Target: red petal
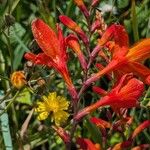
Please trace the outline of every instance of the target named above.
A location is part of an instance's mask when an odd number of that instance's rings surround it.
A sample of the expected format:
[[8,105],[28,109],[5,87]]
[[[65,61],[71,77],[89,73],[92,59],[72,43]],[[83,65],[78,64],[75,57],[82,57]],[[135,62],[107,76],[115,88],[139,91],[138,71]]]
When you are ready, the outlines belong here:
[[111,39],[113,38],[115,42],[115,44],[119,45],[121,47],[128,47],[129,42],[128,35],[124,27],[120,25],[114,24],[110,26],[103,35],[101,39],[99,40],[99,44],[102,45],[103,45]]
[[31,61],[36,64],[41,65],[45,65],[49,67],[51,67],[52,63],[51,65],[51,60],[48,56],[43,53],[40,53],[36,55],[32,53],[25,53],[24,57],[28,60]]
[[63,35],[62,30],[59,25],[60,24],[57,24],[58,38],[60,45],[60,49],[59,47],[60,51],[60,55],[62,59],[63,57],[65,61],[67,60],[66,47],[65,39]]
[[150,127],[150,120],[147,120],[145,121],[138,126],[134,131],[132,134],[132,139],[136,137],[139,133],[143,131],[145,128]]
[[30,52],[26,53],[25,52],[24,58],[30,61],[35,62],[36,56],[36,55]]
[[87,19],[89,17],[89,13],[83,1],[84,0],[74,0],[74,1],[76,4],[78,6],[85,16]]
[[95,86],[93,86],[92,89],[94,92],[98,94],[103,96],[107,95],[107,91],[106,91],[103,89],[99,87]]
[[127,56],[126,56],[129,61],[142,61],[150,57],[150,38],[146,39],[145,39],[141,41],[131,48],[128,53]]
[[131,149],[132,150],[149,150],[150,148],[150,144],[143,144],[138,146],[137,146]]
[[56,33],[46,24],[40,19],[37,19],[32,22],[32,30],[34,37],[38,44],[45,54],[52,58],[55,58],[57,54],[58,56],[60,52],[60,47],[58,39]]
[[97,126],[101,128],[110,128],[111,126],[112,125],[108,122],[99,118],[93,117],[89,120]]
[[89,41],[86,35],[80,27],[70,18],[64,15],[60,15],[62,16],[59,16],[60,21],[69,28],[78,34],[84,43],[87,44],[89,43]]
[[78,138],[77,140],[77,144],[81,146],[79,147],[83,150],[100,150],[100,147],[98,148],[92,143],[93,142],[88,139],[84,138]]
[[131,71],[135,73],[134,74],[140,77],[141,79],[142,77],[143,82],[147,83],[145,84],[150,84],[149,75],[150,77],[150,69],[145,66],[144,65],[137,62],[129,62],[127,65],[127,66],[130,71],[131,73]]
[[80,46],[78,40],[78,39],[75,35],[71,34],[66,38],[66,42],[69,47],[73,50],[74,50],[74,51],[78,57],[80,62],[83,69],[86,70],[87,69],[87,65],[84,54],[82,52],[80,48]]

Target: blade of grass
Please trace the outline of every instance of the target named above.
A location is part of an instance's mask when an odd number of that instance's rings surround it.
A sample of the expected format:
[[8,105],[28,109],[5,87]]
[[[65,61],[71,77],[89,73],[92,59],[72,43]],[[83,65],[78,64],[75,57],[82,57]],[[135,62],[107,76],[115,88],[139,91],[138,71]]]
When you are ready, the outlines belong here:
[[135,0],[132,0],[131,9],[131,19],[133,32],[134,40],[135,42],[139,40],[138,26],[137,18],[136,13],[136,9]]
[[[9,124],[8,115],[6,111],[5,113],[4,113],[0,116],[1,126],[2,134],[6,150],[13,150],[12,141],[11,135],[10,132]],[[4,102],[0,104],[1,107],[4,108],[5,108],[5,101],[2,101]],[[2,91],[0,94],[0,97],[3,97]],[[0,112],[1,114],[2,110],[0,110]]]

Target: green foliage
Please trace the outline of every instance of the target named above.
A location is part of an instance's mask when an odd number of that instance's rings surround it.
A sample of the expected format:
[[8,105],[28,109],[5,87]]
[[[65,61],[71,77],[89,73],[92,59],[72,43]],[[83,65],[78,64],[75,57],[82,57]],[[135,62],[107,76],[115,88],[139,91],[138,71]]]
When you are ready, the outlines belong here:
[[23,92],[22,90],[20,94],[19,92],[18,98],[17,96],[16,101],[21,102],[19,103],[25,104],[32,105],[31,99],[31,95],[28,89],[26,87],[24,90],[23,88]]

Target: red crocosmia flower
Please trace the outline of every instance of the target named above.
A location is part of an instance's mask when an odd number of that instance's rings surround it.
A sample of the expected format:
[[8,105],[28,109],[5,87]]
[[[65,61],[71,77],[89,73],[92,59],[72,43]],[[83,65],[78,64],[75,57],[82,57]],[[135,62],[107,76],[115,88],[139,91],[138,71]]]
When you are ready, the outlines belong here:
[[78,39],[75,35],[71,34],[66,38],[66,42],[69,47],[75,52],[80,62],[83,69],[86,70],[87,69],[87,65],[84,55],[81,50],[80,47],[78,40]]
[[75,23],[77,22],[75,22],[70,18],[64,15],[60,15],[62,16],[59,16],[60,21],[70,29],[77,33],[80,37],[86,46],[88,44],[89,42],[89,41],[86,35],[82,29]]
[[149,150],[150,148],[150,144],[143,144],[132,148],[131,150]]
[[106,91],[103,89],[97,86],[93,86],[92,89],[94,92],[98,94],[103,96],[107,95],[107,91]]
[[129,141],[124,141],[126,142],[122,142],[115,145],[112,149],[113,150],[122,150],[128,148],[130,145],[131,147],[131,142]]
[[86,18],[90,17],[89,16],[89,13],[83,1],[84,0],[74,0],[75,3],[83,13]]
[[[104,69],[95,74],[91,77],[85,82],[85,85],[90,85],[92,81],[93,82],[97,80],[103,75],[110,72],[114,71],[115,74],[123,75],[124,74],[133,72],[133,73],[141,78],[146,84],[150,84],[150,69],[149,69],[142,64],[143,63],[141,62],[150,57],[150,38],[142,40],[134,46],[129,49],[128,42],[129,44],[128,36],[123,26],[114,24],[108,28],[99,41],[99,46],[101,47],[106,46],[111,47],[112,59]],[[113,42],[110,42],[110,40],[113,40]]]
[[92,144],[94,143],[90,140],[85,138],[78,138],[77,141],[78,146],[79,145],[82,150],[101,150],[101,148],[99,144]]
[[69,137],[68,133],[66,133],[64,129],[62,127],[52,126],[52,127],[57,133],[63,141],[65,143],[70,143],[70,137]]
[[32,23],[32,29],[33,35],[36,41],[43,52],[44,53],[38,53],[40,54],[36,55],[32,53],[27,53],[25,54],[25,58],[29,60],[34,62],[36,64],[45,65],[49,67],[53,67],[61,74],[67,85],[69,91],[73,98],[75,99],[75,98],[77,94],[68,72],[67,63],[66,47],[65,40],[63,36],[62,31],[58,25],[57,27],[58,31],[58,35],[46,24],[40,19],[35,19]]
[[145,128],[150,127],[150,120],[147,120],[145,121],[138,126],[134,131],[132,134],[131,138],[133,139],[141,132],[142,132]]
[[93,117],[89,119],[91,120],[90,121],[98,127],[103,128],[110,128],[111,126],[112,125],[108,122],[102,119],[94,117]]
[[79,120],[86,115],[100,107],[109,105],[113,108],[115,112],[120,113],[120,109],[123,108],[129,108],[136,107],[138,103],[138,101],[137,101],[142,94],[144,90],[144,86],[143,82],[142,82],[135,78],[133,78],[131,74],[127,74],[122,77],[116,87],[113,88],[107,95],[103,97],[95,103],[91,105],[86,107],[82,110],[78,112],[79,113],[75,116],[75,120]]
[[[103,64],[98,63],[95,65],[99,70],[102,70],[106,67],[102,65]],[[108,79],[111,80],[112,80],[112,74],[111,73],[107,73],[105,74]]]
[[49,67],[51,67],[51,62],[49,57],[43,53],[40,53],[36,55],[32,53],[28,52],[30,53],[26,53],[24,57],[30,61],[31,61],[35,64],[40,65],[45,65]]
[[[127,141],[119,143],[114,146],[112,150],[121,150],[125,148],[127,148],[131,146],[133,142],[133,139],[141,132],[146,128],[150,127],[150,120],[147,120],[145,121],[138,126],[133,132],[131,136]],[[150,144],[145,144],[138,146],[132,149],[133,150],[138,148],[142,148],[142,150],[145,149],[150,148]]]

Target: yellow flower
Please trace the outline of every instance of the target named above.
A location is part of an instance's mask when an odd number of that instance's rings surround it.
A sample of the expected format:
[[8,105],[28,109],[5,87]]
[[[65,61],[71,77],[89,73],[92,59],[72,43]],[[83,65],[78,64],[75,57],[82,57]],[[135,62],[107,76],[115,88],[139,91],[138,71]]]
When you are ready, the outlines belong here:
[[53,93],[49,93],[49,95],[47,97],[45,96],[42,97],[43,102],[38,102],[37,105],[38,105],[36,109],[34,110],[39,113],[38,118],[37,116],[38,120],[44,120],[48,117],[49,113],[53,122],[54,121],[57,126],[60,126],[62,124],[68,119],[69,115],[65,110],[67,110],[69,106],[69,102],[63,97],[59,96],[57,96],[56,92],[51,92]]
[[14,87],[18,89],[21,89],[26,83],[25,75],[24,75],[23,71],[16,71],[12,73],[11,78],[11,82]]

